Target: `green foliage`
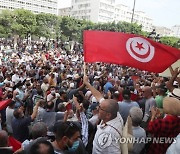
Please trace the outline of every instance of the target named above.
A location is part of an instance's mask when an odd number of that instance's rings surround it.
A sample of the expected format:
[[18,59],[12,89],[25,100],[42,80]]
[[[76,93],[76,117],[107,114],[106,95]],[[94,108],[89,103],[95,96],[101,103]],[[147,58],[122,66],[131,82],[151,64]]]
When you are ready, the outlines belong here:
[[[64,42],[67,41],[75,41],[82,42],[83,38],[83,31],[86,30],[98,30],[109,31],[129,33],[138,34],[147,37],[149,33],[142,31],[142,26],[135,23],[131,24],[126,22],[122,22],[114,23],[116,22],[108,23],[99,23],[95,24],[90,21],[82,20],[75,19],[70,17],[62,17],[50,14],[41,13],[39,14],[34,14],[31,12],[27,10],[22,9],[18,9],[13,11],[6,10],[2,11],[0,15],[0,37],[5,37],[3,38],[12,37],[15,35],[19,35],[21,38],[25,38],[29,32],[34,37],[44,37],[48,39],[59,39]],[[179,39],[174,37],[161,37],[160,41],[165,44],[178,48],[180,48],[180,40],[178,44]]]
[[0,18],[0,37],[6,37],[4,38],[10,37],[12,32],[11,27],[12,22],[13,24],[13,12],[7,10],[3,10],[1,13]]
[[30,11],[22,9],[18,9],[13,11],[13,21],[11,25],[11,27],[13,34],[18,34],[20,36],[26,36],[28,32],[29,33],[33,34],[35,30],[36,22],[35,14],[34,14]]
[[50,38],[55,35],[56,30],[58,22],[58,17],[54,15],[50,14],[40,13],[41,14],[37,14],[36,17],[36,23],[37,23],[36,25],[35,34],[40,37]]
[[175,37],[161,37],[160,39],[161,43],[171,46],[176,48],[180,48],[180,42],[179,41],[180,39]]

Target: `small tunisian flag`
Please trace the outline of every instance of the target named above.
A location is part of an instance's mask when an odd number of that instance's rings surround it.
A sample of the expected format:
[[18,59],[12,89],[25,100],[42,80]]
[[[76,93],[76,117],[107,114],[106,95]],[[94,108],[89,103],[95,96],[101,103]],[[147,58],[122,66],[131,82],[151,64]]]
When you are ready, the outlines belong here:
[[158,73],[162,72],[179,59],[180,59],[180,50],[173,48],[169,46],[158,43],[144,37],[132,34],[127,34],[118,32],[98,31],[84,31],[84,42],[85,62],[103,62],[112,63],[129,66],[132,67],[151,72],[155,72]]

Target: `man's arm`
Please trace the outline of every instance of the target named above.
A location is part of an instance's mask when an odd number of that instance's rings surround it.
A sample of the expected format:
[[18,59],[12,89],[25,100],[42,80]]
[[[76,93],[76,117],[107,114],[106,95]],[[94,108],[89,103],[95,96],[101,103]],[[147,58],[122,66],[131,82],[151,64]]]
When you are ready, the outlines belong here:
[[36,117],[38,112],[38,108],[40,103],[40,101],[38,102],[37,103],[34,108],[32,115],[31,114],[31,118],[33,121]]
[[92,93],[92,94],[96,99],[99,103],[100,103],[103,98],[102,94],[96,89],[88,82],[88,77],[86,76],[84,76],[83,79],[84,84],[87,86]]
[[172,76],[170,80],[168,81],[166,85],[170,92],[172,92],[175,88],[173,85],[173,83],[177,77],[180,73],[180,71],[178,67],[174,70],[174,71]]

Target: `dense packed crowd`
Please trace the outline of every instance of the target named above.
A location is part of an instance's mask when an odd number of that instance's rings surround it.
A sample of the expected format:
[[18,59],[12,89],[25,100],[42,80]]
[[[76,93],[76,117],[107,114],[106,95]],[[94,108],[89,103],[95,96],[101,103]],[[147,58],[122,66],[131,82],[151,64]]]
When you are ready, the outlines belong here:
[[[16,50],[9,51],[15,46],[12,42],[0,42],[0,107],[3,102],[8,101],[8,105],[0,108],[1,117],[0,124],[0,154],[18,153],[41,154],[59,154],[63,153],[92,154],[107,154],[111,153],[116,154],[124,153],[137,154],[165,154],[178,154],[180,145],[180,81],[178,76],[180,71],[177,67],[174,71],[170,66],[172,77],[162,77],[157,74],[139,70],[134,68],[112,64],[98,63],[84,65],[83,56],[83,52],[76,43],[72,49],[67,51],[64,44],[33,43],[29,45],[22,43],[17,44]],[[176,138],[176,142],[160,143],[155,143],[151,140],[145,139],[162,138]],[[149,142],[124,143],[120,143],[121,138],[127,139],[128,138],[144,139]]]

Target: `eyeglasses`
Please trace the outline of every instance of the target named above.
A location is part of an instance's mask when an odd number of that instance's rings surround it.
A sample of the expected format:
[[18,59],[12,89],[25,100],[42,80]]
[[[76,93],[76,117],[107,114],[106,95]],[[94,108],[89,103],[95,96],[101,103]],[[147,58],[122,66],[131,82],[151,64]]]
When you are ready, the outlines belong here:
[[68,125],[69,126],[65,129],[64,134],[66,134],[70,128],[71,127],[75,126],[74,125],[74,124],[70,122]]
[[99,111],[99,109],[105,112],[110,112],[108,111],[107,111],[101,108],[99,104],[98,109]]

